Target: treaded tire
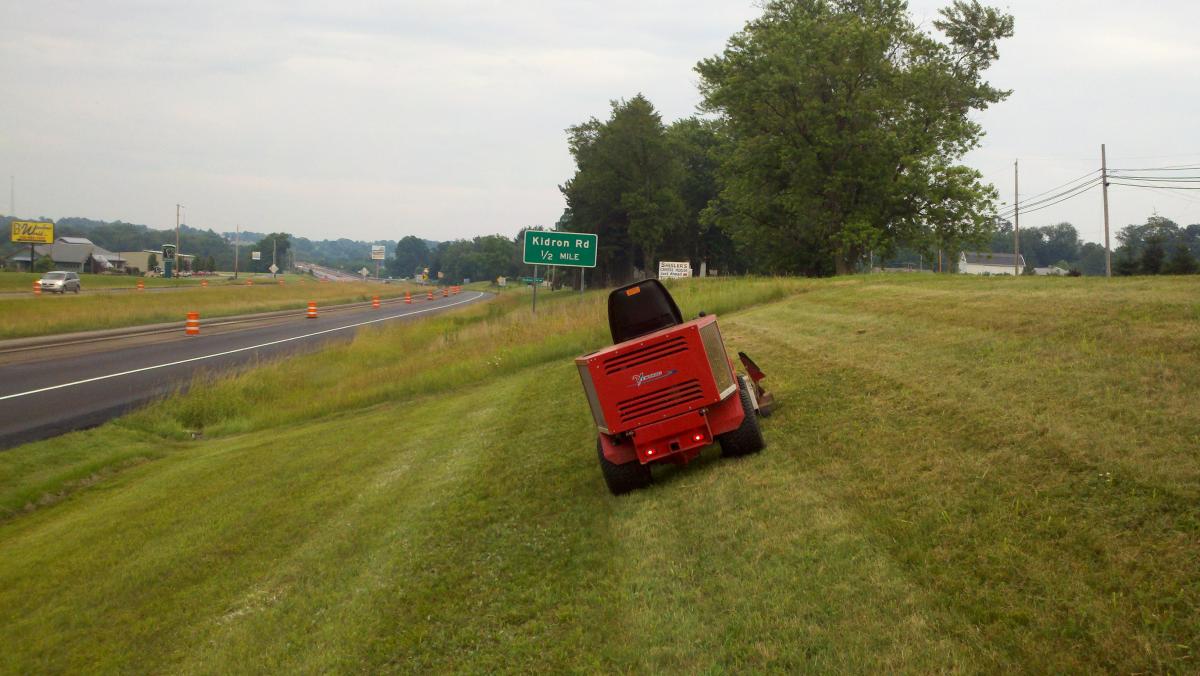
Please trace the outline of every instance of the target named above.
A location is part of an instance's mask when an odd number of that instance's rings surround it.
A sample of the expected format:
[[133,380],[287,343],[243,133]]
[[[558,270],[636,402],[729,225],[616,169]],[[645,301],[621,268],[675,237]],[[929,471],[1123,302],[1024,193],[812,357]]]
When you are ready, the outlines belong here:
[[610,491],[615,495],[619,495],[648,486],[652,481],[652,477],[650,467],[635,460],[624,464],[614,464],[604,456],[602,443],[598,437],[597,442],[597,451],[603,476]]
[[737,428],[718,437],[723,457],[739,457],[754,454],[766,447],[758,422],[758,418],[744,379],[739,376],[739,394],[745,415],[742,424]]

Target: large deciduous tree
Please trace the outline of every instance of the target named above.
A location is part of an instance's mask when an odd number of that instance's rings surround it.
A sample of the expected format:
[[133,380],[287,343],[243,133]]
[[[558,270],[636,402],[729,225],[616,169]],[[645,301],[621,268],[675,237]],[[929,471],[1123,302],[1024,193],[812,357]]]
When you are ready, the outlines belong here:
[[942,34],[941,40],[915,26],[903,0],[771,0],[761,16],[729,39],[725,52],[697,64],[706,110],[719,114],[732,142],[721,171],[723,222],[743,247],[758,250],[773,271],[813,274],[851,271],[869,249],[889,249],[897,243],[952,249],[961,241],[982,242],[990,231],[995,191],[977,172],[956,162],[977,145],[983,130],[969,115],[1004,99],[1009,93],[990,86],[982,74],[998,56],[997,43],[1012,34],[1013,18],[973,1],[956,0],[933,24]]
[[424,267],[429,265],[432,257],[432,252],[425,241],[415,236],[410,235],[404,237],[397,242],[394,252],[394,258],[388,263],[393,275],[400,277],[411,277],[419,273]]
[[603,122],[595,118],[569,129],[569,149],[577,164],[576,174],[560,188],[565,197],[570,216],[569,228],[577,231],[597,233],[599,237],[597,273],[609,283],[626,279],[634,269],[650,269],[669,240],[681,227],[684,216],[684,206],[677,189],[681,174],[681,164],[673,153],[664,124],[650,101],[640,94],[629,100],[613,101],[610,118]]

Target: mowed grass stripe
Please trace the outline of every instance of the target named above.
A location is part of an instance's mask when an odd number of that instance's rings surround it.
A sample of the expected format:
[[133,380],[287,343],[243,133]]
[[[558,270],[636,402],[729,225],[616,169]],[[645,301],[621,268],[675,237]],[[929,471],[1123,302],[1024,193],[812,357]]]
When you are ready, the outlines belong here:
[[[1127,344],[1121,365],[1090,363],[1096,377],[1064,381],[1028,377],[1057,369],[1054,360],[1081,361],[1069,344],[1038,350],[1021,330],[1005,331],[1002,320],[987,330],[957,328],[897,309],[920,305],[889,299],[886,311],[865,288],[862,307],[846,294],[827,306],[818,295],[748,313],[733,325],[750,324],[783,376],[803,384],[796,393],[809,409],[797,427],[823,429],[821,450],[810,457],[822,485],[836,489],[833,498],[854,503],[918,583],[942,593],[955,613],[944,625],[967,641],[973,636],[1007,669],[1034,662],[1069,670],[1103,667],[1125,669],[1148,663],[1164,669],[1185,664],[1196,645],[1197,615],[1178,612],[1180,603],[1193,609],[1200,594],[1195,583],[1196,492],[1194,446],[1181,441],[1195,436],[1194,414],[1172,418],[1172,407],[1155,415],[1142,386],[1121,387],[1123,376],[1136,380],[1137,344]],[[1107,388],[1108,396],[1088,406],[1089,397],[1060,395],[1080,386]],[[1111,407],[1143,411],[1131,426],[1129,416],[1114,422],[1103,414]],[[990,346],[987,358],[971,360],[968,354],[980,343]],[[1190,350],[1185,333],[1178,349]],[[1050,301],[1039,309],[1052,314]]]

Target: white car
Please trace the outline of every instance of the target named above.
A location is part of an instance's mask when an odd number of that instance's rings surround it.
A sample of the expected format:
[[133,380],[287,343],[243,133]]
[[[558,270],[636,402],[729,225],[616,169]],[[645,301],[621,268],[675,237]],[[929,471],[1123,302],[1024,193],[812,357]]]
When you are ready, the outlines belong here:
[[81,284],[78,274],[74,272],[55,271],[45,273],[38,282],[40,290],[45,291],[56,292],[62,294],[68,291],[79,293],[81,289]]

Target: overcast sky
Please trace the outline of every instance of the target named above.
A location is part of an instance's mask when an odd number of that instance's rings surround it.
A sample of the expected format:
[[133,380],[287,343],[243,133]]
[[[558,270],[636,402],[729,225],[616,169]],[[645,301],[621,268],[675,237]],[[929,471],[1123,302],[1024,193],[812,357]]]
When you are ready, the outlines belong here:
[[[694,63],[721,50],[727,38],[758,12],[753,3],[739,0],[548,2],[393,1],[277,2],[215,0],[209,2],[9,0],[0,4],[0,176],[15,176],[17,216],[79,216],[173,227],[176,202],[186,205],[186,223],[217,230],[287,231],[310,238],[395,239],[409,234],[439,240],[493,233],[514,234],[527,225],[555,223],[565,205],[557,187],[574,172],[563,129],[593,116],[606,117],[610,100],[645,93],[668,121],[693,114],[698,101]],[[1009,100],[977,117],[988,131],[982,148],[966,157],[1011,202],[1013,160],[1020,157],[1023,200],[1098,168],[1100,143],[1107,143],[1111,167],[1200,164],[1200,3],[1190,0],[1143,2],[1018,0],[1002,6],[1016,17],[1016,37],[1001,44],[1001,61],[989,72],[992,83],[1015,91]],[[1157,212],[1183,224],[1200,222],[1200,193],[1113,187],[1110,197],[1114,230]],[[1071,221],[1089,240],[1102,241],[1102,199],[1098,191],[1022,218],[1022,226]],[[928,25],[944,2],[912,2],[913,14]],[[6,184],[0,203],[11,212]]]

